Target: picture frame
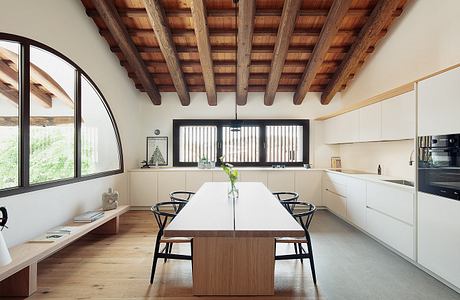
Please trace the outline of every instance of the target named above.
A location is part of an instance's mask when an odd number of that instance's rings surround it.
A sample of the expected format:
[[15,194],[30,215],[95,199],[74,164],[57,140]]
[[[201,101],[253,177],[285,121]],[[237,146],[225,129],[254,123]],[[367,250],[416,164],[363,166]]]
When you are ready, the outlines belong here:
[[146,161],[149,166],[156,166],[158,161],[158,166],[168,166],[168,137],[164,136],[156,136],[152,137],[146,137]]

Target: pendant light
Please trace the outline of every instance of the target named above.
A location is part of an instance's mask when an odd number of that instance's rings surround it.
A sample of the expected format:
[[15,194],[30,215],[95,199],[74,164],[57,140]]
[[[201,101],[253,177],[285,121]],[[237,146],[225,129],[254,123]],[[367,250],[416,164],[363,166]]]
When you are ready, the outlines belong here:
[[[233,2],[235,6],[235,41],[236,49],[235,70],[235,83],[237,83],[237,68],[238,60],[237,62],[238,41],[237,37],[238,33],[238,0],[233,0]],[[236,96],[237,92],[235,86],[235,120],[232,121],[230,125],[230,131],[233,132],[240,132],[241,130],[241,124],[239,120],[238,121],[237,106],[237,101]]]

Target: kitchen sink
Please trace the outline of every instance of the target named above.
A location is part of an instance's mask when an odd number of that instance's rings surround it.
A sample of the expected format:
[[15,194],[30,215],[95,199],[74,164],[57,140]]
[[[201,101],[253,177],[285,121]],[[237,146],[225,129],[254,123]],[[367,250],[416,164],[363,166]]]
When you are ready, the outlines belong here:
[[398,184],[414,187],[414,183],[412,181],[402,180],[382,180],[384,181]]

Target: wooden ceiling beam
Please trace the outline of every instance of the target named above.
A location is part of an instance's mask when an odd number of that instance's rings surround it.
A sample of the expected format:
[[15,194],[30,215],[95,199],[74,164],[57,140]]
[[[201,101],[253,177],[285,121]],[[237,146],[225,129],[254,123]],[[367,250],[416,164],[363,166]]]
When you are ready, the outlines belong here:
[[[235,37],[236,31],[232,29],[209,29],[209,37]],[[305,36],[316,37],[320,35],[321,29],[294,29],[292,36]],[[253,30],[253,35],[262,37],[271,36],[277,36],[277,29],[273,28],[258,28]],[[133,36],[142,37],[147,37],[152,35],[153,31],[152,29],[146,29],[128,28],[128,33]],[[172,29],[171,33],[173,37],[195,37],[195,31],[190,29]],[[357,36],[360,32],[357,30],[342,30],[337,31],[337,36]],[[104,36],[109,35],[110,31],[106,29],[100,29],[99,33]]]
[[299,105],[302,103],[313,82],[325,59],[327,52],[331,45],[347,12],[349,9],[351,4],[351,0],[335,0],[330,10],[325,23],[321,31],[318,42],[315,46],[312,56],[308,61],[300,83],[297,88],[293,98],[293,104]]
[[[0,80],[12,86],[14,89],[19,90],[19,82],[18,84],[19,77],[18,72],[9,66],[4,60],[0,60]],[[31,84],[30,87],[31,98],[41,105],[46,108],[52,108],[52,97],[43,90],[39,88],[37,84]]]
[[330,103],[330,102],[334,96],[346,82],[350,73],[352,73],[358,66],[363,57],[370,46],[375,44],[378,40],[379,34],[388,22],[389,19],[397,8],[400,2],[399,0],[382,0],[377,2],[377,3],[366,23],[362,29],[358,38],[352,46],[350,50],[326,88],[321,97],[321,103],[325,105]]
[[291,35],[294,29],[298,12],[302,3],[302,0],[286,0],[284,3],[280,24],[278,28],[277,39],[274,50],[274,57],[271,64],[271,69],[264,97],[264,105],[272,105],[275,97],[281,75],[288,52]]
[[[121,17],[136,18],[148,16],[144,8],[119,8],[119,14]],[[300,9],[298,15],[302,17],[324,17],[328,15],[329,10],[325,9]],[[208,17],[234,17],[234,11],[231,9],[213,9],[208,11]],[[181,9],[165,10],[166,17],[191,17],[191,13],[190,9],[185,8]],[[282,10],[276,9],[259,9],[255,12],[257,17],[280,17],[282,13]],[[347,15],[359,17],[362,16],[368,16],[371,14],[371,10],[367,9],[350,9]],[[90,17],[98,17],[99,15],[96,9],[87,9],[86,14]],[[401,15],[403,9],[398,9],[394,11],[393,16],[397,17]]]
[[206,8],[203,0],[191,0],[191,9],[195,35],[196,35],[197,45],[201,66],[203,76],[206,89],[206,92],[209,105],[213,106],[217,105],[217,98],[213,67],[213,62],[211,54],[211,48],[209,40],[209,35],[206,17],[207,17]]
[[[221,74],[215,74],[215,80],[235,79],[236,72]],[[291,79],[300,80],[302,76],[302,73],[282,73],[282,79]],[[250,73],[249,78],[252,79],[263,80],[267,80],[269,73]],[[203,79],[202,73],[184,73],[185,79],[191,79],[196,80]],[[333,73],[317,73],[315,79],[328,79],[332,78]],[[135,73],[133,72],[128,72],[128,76],[131,78],[136,78]],[[159,75],[161,74],[151,73],[152,76]]]
[[140,80],[144,89],[150,98],[153,104],[157,105],[161,104],[161,96],[158,90],[150,76],[146,67],[130,36],[125,27],[121,18],[118,13],[113,1],[109,0],[92,0],[93,3],[104,22],[117,43],[121,51],[134,69],[137,76]]
[[164,11],[159,0],[143,0],[143,2],[147,12],[149,21],[155,33],[156,38],[173,80],[177,93],[182,105],[186,106],[190,104],[190,96],[188,90],[180,64],[177,53],[166,18]]
[[[312,46],[290,46],[287,53],[313,53],[314,47]],[[211,51],[215,53],[236,53],[236,46],[211,46]],[[273,53],[273,46],[258,45],[254,45],[252,48],[252,53]],[[140,53],[161,53],[161,49],[158,47],[138,46],[137,48]],[[178,53],[198,52],[197,47],[188,46],[190,47],[177,46],[176,49]],[[327,53],[346,53],[349,51],[350,47],[330,47]],[[112,52],[117,53],[121,53],[120,47],[115,46],[110,47]],[[367,51],[367,53],[371,53],[374,51],[374,47],[370,47]]]
[[256,5],[255,0],[244,0],[239,2],[237,22],[238,26],[237,45],[237,50],[236,91],[236,101],[238,105],[244,105],[247,103],[248,87],[250,71],[249,69],[251,62],[251,54],[253,34],[255,20],[254,15],[255,17]]
[[[30,116],[30,126],[56,126],[68,124],[72,124],[75,122],[73,116],[55,116],[51,117],[45,116]],[[0,116],[0,126],[18,126],[19,122],[19,117],[10,117]]]
[[[30,78],[32,82],[41,85],[56,97],[62,101],[67,105],[72,108],[74,107],[74,103],[71,97],[67,93],[60,85],[60,84],[53,79],[50,75],[36,65],[32,63],[30,65]],[[9,60],[14,64],[16,69],[19,69],[19,55],[9,50],[4,48],[0,48],[0,58]]]
[[9,85],[5,84],[4,82],[0,81],[0,93],[13,103],[16,106],[20,105],[19,104],[19,94],[18,90],[15,89]]
[[[235,85],[216,85],[217,92],[235,92]],[[279,85],[277,92],[291,92],[295,91],[296,85]],[[266,85],[249,85],[249,92],[264,92],[266,88]],[[189,85],[190,92],[204,92],[206,88],[202,85]],[[158,85],[162,92],[174,92],[175,90],[173,85]],[[322,92],[326,85],[312,85],[312,92]],[[142,91],[141,86],[138,84],[138,88]]]

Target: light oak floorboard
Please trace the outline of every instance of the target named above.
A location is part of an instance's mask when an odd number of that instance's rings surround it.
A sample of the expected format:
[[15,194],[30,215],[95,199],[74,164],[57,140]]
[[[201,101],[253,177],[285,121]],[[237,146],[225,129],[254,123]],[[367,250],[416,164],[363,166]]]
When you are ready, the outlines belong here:
[[[153,285],[149,285],[152,253],[156,231],[153,218],[150,212],[142,211],[131,211],[120,217],[120,233],[115,236],[88,235],[38,264],[38,291],[28,299],[163,299],[167,300],[186,299],[216,299],[216,297],[192,297],[192,271],[191,262],[170,260],[166,264],[159,260]],[[275,266],[275,297],[253,297],[257,299],[404,299],[459,299],[460,295],[382,246],[326,211],[319,211],[314,217],[311,229],[318,281],[317,288],[313,285],[309,264],[296,261],[278,261]],[[189,253],[190,249],[187,244],[174,245],[173,252]],[[279,254],[293,249],[291,244],[276,245]],[[217,297],[217,299],[248,299],[252,297]]]

